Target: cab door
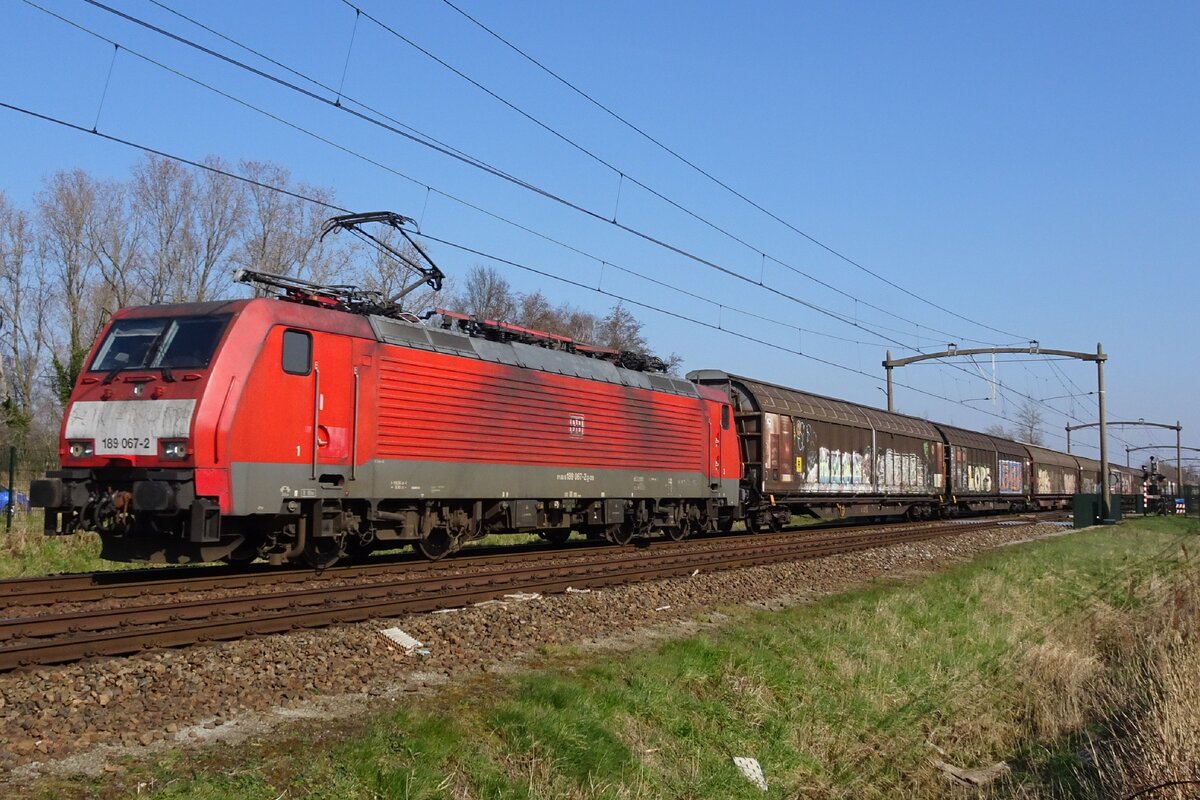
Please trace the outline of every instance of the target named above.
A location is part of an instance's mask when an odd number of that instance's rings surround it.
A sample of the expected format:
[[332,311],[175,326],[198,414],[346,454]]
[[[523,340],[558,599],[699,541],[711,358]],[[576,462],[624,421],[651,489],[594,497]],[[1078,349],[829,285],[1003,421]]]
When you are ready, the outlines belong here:
[[[355,387],[351,337],[314,331],[313,338],[312,400],[312,438],[314,477],[327,480],[332,479],[339,484],[347,478],[353,447],[353,430]],[[341,480],[335,480],[334,475],[341,476]]]

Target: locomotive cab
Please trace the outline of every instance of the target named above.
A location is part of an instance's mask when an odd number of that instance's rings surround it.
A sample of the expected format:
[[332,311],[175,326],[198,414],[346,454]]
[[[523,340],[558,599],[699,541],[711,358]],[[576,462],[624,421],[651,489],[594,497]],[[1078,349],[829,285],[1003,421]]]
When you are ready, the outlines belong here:
[[62,468],[31,484],[31,504],[46,509],[46,534],[69,534],[84,529],[100,533],[106,558],[160,560],[151,553],[131,553],[128,548],[140,534],[162,535],[197,542],[216,542],[219,537],[218,503],[197,468],[197,415],[212,402],[210,387],[217,357],[241,303],[220,302],[134,308],[119,312],[100,335],[80,374],[64,416],[59,449]]

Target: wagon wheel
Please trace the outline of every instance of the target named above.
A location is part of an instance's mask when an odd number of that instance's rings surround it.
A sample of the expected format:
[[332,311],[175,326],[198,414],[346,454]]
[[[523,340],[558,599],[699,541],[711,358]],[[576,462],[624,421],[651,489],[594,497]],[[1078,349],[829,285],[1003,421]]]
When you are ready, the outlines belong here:
[[342,541],[340,537],[310,539],[305,548],[303,554],[303,560],[316,570],[326,569],[337,563],[342,554]]
[[571,529],[552,529],[554,530],[543,531],[541,534],[546,541],[553,545],[559,546],[565,544],[568,540],[571,534]]
[[251,563],[260,556],[257,546],[252,543],[243,541],[224,557],[221,560],[230,565],[242,565]]
[[441,559],[450,552],[453,542],[452,538],[443,527],[432,531],[425,537],[414,544],[415,549],[429,560],[434,561]]
[[784,525],[783,518],[779,515],[771,511],[762,516],[752,527],[748,525],[748,529],[755,533],[777,533],[782,531]]

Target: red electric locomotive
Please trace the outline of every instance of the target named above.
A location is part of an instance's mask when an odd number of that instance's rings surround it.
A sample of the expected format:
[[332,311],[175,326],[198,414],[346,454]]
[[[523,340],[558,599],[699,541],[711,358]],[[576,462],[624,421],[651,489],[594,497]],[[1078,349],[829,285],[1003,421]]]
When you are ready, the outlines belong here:
[[263,559],[328,565],[345,553],[410,543],[437,559],[466,541],[493,532],[538,532],[550,540],[565,539],[572,529],[621,543],[657,529],[679,539],[692,531],[730,525],[738,503],[740,462],[729,400],[718,391],[649,371],[628,368],[629,355],[578,345],[564,338],[446,313],[442,330],[423,325],[409,315],[387,315],[388,302],[348,287],[327,287],[243,271],[238,278],[283,288],[286,297],[132,308],[118,312],[96,342],[65,411],[60,450],[63,467],[32,485],[33,503],[46,509],[46,533],[100,532],[104,559],[173,562]]

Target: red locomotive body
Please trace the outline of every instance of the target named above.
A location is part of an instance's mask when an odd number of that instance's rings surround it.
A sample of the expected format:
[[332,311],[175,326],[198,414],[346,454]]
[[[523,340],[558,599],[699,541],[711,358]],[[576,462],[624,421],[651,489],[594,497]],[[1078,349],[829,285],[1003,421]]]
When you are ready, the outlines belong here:
[[630,369],[565,350],[562,337],[510,337],[497,325],[485,336],[275,299],[129,308],[116,314],[93,349],[66,411],[60,446],[63,468],[33,485],[34,503],[47,508],[47,532],[100,531],[106,559],[180,562],[258,557],[326,564],[345,552],[412,541],[433,558],[488,532],[535,531],[555,540],[575,529],[621,542],[658,528],[673,536],[728,523],[736,513],[741,462],[730,407],[722,393],[675,378]]

